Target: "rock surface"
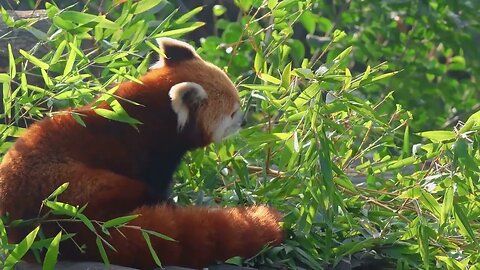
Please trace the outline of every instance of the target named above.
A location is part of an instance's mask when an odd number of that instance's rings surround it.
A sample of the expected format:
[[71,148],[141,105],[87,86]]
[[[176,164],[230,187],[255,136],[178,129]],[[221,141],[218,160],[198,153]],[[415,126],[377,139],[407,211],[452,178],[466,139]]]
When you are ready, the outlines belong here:
[[[58,262],[55,268],[57,270],[136,270],[138,269],[121,266],[111,265],[109,269],[103,263],[93,262]],[[254,268],[245,267],[241,267],[230,265],[224,265],[217,265],[209,267],[203,269],[216,270],[257,270]],[[42,266],[37,264],[22,262],[16,266],[15,270],[42,270]],[[166,266],[168,267],[153,269],[155,270],[159,269],[166,270],[195,270],[191,268],[180,267],[176,266]]]

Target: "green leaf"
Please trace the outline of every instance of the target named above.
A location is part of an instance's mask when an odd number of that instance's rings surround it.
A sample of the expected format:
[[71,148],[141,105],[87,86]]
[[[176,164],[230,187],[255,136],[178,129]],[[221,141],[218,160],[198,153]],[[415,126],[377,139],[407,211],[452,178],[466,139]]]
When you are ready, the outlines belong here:
[[262,78],[262,80],[273,84],[278,85],[281,83],[281,80],[265,73],[261,73],[258,75],[261,80]]
[[475,242],[476,245],[478,245],[478,242],[476,238],[475,234],[465,213],[464,207],[460,204],[453,204],[454,212],[455,223],[459,229],[461,234],[468,238],[471,241]]
[[447,69],[457,71],[461,71],[466,69],[466,62],[464,57],[462,56],[456,56],[452,57],[450,62]]
[[109,103],[110,107],[111,105],[112,110],[105,109],[101,108],[97,108],[93,110],[99,115],[108,119],[117,121],[133,125],[142,124],[141,122],[129,116],[118,101],[115,100]]
[[151,255],[155,262],[157,266],[162,268],[162,266],[161,262],[156,253],[156,252],[152,246],[150,238],[148,233],[144,231],[142,231],[142,235],[145,241],[146,242],[149,249]]
[[293,70],[293,72],[296,76],[301,77],[307,79],[314,79],[315,76],[312,70],[307,68],[297,68]]
[[405,129],[403,139],[402,153],[402,157],[406,157],[410,156],[410,131],[408,123],[407,123],[405,127]]
[[160,233],[154,231],[143,229],[141,229],[141,231],[150,235],[152,235],[161,239],[165,239],[164,240],[177,242],[176,240],[170,237]]
[[314,83],[310,85],[304,90],[301,93],[294,101],[295,106],[298,107],[304,106],[306,104],[316,97],[321,91],[319,83]]
[[480,111],[478,111],[470,116],[467,120],[464,125],[460,130],[459,133],[463,134],[472,130],[478,130],[480,127]]
[[82,25],[87,24],[91,22],[96,22],[100,19],[99,18],[98,16],[82,12],[73,11],[71,10],[67,10],[62,12],[58,15],[64,20],[73,22],[76,24]]
[[79,213],[76,215],[76,219],[77,218],[91,231],[95,233],[97,233],[96,232],[95,228],[93,224],[85,215]]
[[416,186],[413,187],[408,189],[402,192],[399,196],[399,198],[406,199],[417,199],[422,195],[422,191],[420,187]]
[[0,124],[0,129],[2,133],[2,135],[14,137],[18,138],[19,137],[26,131],[26,128],[16,127],[18,126],[10,125]]
[[43,79],[45,83],[46,88],[48,89],[53,87],[53,83],[46,71],[44,69],[40,69],[41,73]]
[[224,5],[220,5],[216,4],[218,5],[214,5],[212,9],[213,13],[216,17],[222,16],[227,10]]
[[254,69],[257,74],[261,73],[263,68],[264,62],[265,62],[263,57],[261,53],[257,52],[255,56],[254,63]]
[[252,5],[253,0],[235,0],[235,4],[244,12],[248,12],[248,11]]
[[393,72],[387,73],[377,76],[372,79],[372,82],[378,81],[383,79],[391,77],[398,73],[399,73],[399,71],[395,71]]
[[417,228],[418,243],[420,248],[419,247],[421,257],[423,262],[423,265],[425,269],[429,269],[430,265],[429,261],[430,261],[429,243],[429,239],[426,225],[423,224],[421,221]]
[[134,10],[133,14],[139,14],[147,11],[160,4],[164,0],[140,0],[142,1],[138,1],[134,6]]
[[15,61],[12,50],[11,44],[9,42],[8,46],[8,50],[9,64],[9,68],[10,78],[15,78],[16,74],[16,66]]
[[62,231],[60,231],[53,239],[50,244],[47,251],[44,259],[43,268],[45,270],[54,270],[57,262],[57,258],[59,253],[59,245],[62,235]]
[[6,247],[9,242],[8,243],[8,238],[5,226],[1,218],[0,219],[0,247]]
[[76,52],[74,48],[72,47],[75,47],[75,42],[73,43],[69,43],[69,47],[72,49],[69,51],[69,55],[64,69],[63,76],[67,76],[72,70],[76,57]]
[[432,141],[433,142],[442,142],[451,140],[455,138],[456,138],[456,133],[452,131],[427,131],[425,132],[420,132],[415,134],[417,135],[426,138]]
[[0,73],[0,82],[3,83],[10,83],[11,79],[9,75],[4,73]]
[[160,57],[166,57],[165,53],[156,45],[155,45],[151,42],[147,40],[144,42],[152,49],[159,54]]
[[5,24],[9,27],[14,27],[14,20],[8,13],[4,8],[3,6],[0,6],[0,10],[2,15],[2,19]]
[[270,134],[259,134],[256,136],[252,138],[249,138],[249,143],[254,144],[259,144],[269,142],[282,141],[287,140],[287,139],[292,137],[292,134],[290,133],[272,133]]
[[79,124],[84,127],[86,127],[86,125],[84,121],[83,120],[80,115],[74,112],[72,112],[71,115],[74,120]]
[[42,69],[46,69],[45,70],[49,69],[49,65],[41,60],[32,55],[29,54],[25,51],[21,49],[18,51],[27,59],[33,64],[37,66]]
[[347,36],[347,34],[343,31],[337,29],[337,30],[334,31],[333,36],[333,42],[338,42],[343,39],[343,38]]
[[45,5],[49,19],[51,19],[61,11],[53,4],[46,1]]
[[154,38],[163,37],[177,37],[182,35],[193,31],[198,28],[199,28],[206,24],[203,22],[194,22],[189,26],[173,30],[170,30],[162,32],[154,36]]
[[110,262],[105,249],[102,242],[101,238],[98,235],[96,238],[96,242],[97,248],[101,256],[103,262],[107,268],[108,270],[110,266]]
[[370,75],[371,69],[370,65],[368,65],[364,73],[363,73],[361,81],[366,81],[364,80],[368,79],[369,75]]
[[452,187],[448,187],[450,188],[445,189],[445,193],[443,197],[443,201],[441,210],[440,221],[440,225],[444,226],[447,221],[447,218],[449,215],[453,207],[453,203],[454,191]]
[[290,61],[289,65],[288,63],[283,70],[282,75],[282,86],[286,89],[288,89],[290,87],[291,79],[291,68],[292,66]]
[[190,19],[203,10],[203,6],[199,6],[184,14],[179,18],[176,20],[175,21],[176,24],[182,24],[188,22]]
[[434,215],[439,219],[440,219],[441,212],[439,203],[437,201],[432,195],[424,190],[421,191],[420,200],[425,207],[427,209]]
[[332,66],[334,67],[338,66],[341,61],[351,53],[353,47],[351,46],[349,47],[348,47],[339,54],[333,61],[335,64]]
[[50,65],[56,64],[60,58],[68,42],[64,38],[58,46],[50,62]]
[[279,86],[271,85],[266,85],[248,84],[242,84],[241,86],[249,89],[263,91],[277,91],[279,90]]
[[[463,264],[459,262],[452,258],[445,256],[436,256],[436,259],[443,262],[447,265],[447,269],[452,270],[452,269],[457,270],[463,270],[467,269],[467,267],[468,261],[467,264]],[[475,269],[469,268],[469,270],[473,270]]]
[[126,224],[132,220],[136,219],[139,215],[128,215],[130,216],[125,216],[116,218],[109,220],[104,223],[103,223],[102,227],[106,229],[111,228],[109,227],[114,227]]
[[343,90],[347,90],[350,89],[351,86],[352,76],[350,71],[347,67],[345,70],[345,79],[343,83],[344,84],[343,86]]
[[288,5],[297,4],[298,2],[298,0],[282,0],[284,1],[280,1],[277,6],[277,9],[281,9],[290,6]]
[[270,10],[274,9],[278,3],[278,0],[268,0],[268,1],[267,5]]
[[[119,52],[117,53],[111,54],[99,57],[94,60],[96,64],[97,63],[100,64],[104,64],[110,62],[111,62],[117,59],[122,58],[129,56],[130,55],[126,52]],[[159,46],[152,45],[155,47],[159,50],[158,47]],[[145,41],[147,44],[147,46],[149,42],[151,44],[149,41]]]
[[454,159],[464,166],[469,170],[477,172],[480,172],[479,163],[478,159],[475,158],[474,155],[469,153],[469,149],[468,143],[465,138],[460,138],[454,143],[453,148],[454,154]]
[[40,228],[41,227],[37,227],[29,233],[19,244],[17,244],[10,254],[7,257],[4,262],[4,270],[8,270],[13,269],[14,266],[20,261],[30,248],[34,241]]
[[303,13],[300,17],[300,21],[308,33],[312,34],[315,32],[316,26],[315,16],[312,12],[307,10],[308,11],[303,12]]
[[118,30],[121,26],[110,20],[106,18],[106,15],[101,15],[103,16],[98,16],[98,20],[97,18],[98,23],[97,27],[103,28],[105,29],[109,29]]
[[57,202],[45,200],[44,203],[47,207],[51,209],[54,214],[61,215],[65,215],[73,217],[76,217],[78,213],[78,207],[73,206],[69,204],[61,202]]
[[69,184],[69,182],[65,182],[67,183],[64,183],[60,186],[46,198],[48,199],[46,200],[54,198],[61,194],[68,188]]

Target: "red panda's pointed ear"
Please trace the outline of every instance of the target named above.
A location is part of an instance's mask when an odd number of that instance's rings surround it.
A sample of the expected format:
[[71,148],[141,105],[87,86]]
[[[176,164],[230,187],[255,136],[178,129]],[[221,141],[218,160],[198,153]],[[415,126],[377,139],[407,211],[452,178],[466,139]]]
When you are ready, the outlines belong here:
[[195,53],[195,49],[192,46],[185,42],[170,38],[162,37],[164,38],[157,38],[156,40],[161,50],[163,51],[164,55],[160,55],[160,60],[149,68],[152,69],[159,68],[165,65],[169,66],[168,65],[176,63],[180,61],[187,60],[194,58],[199,56]]
[[201,102],[207,98],[207,94],[201,85],[191,82],[184,82],[173,85],[169,91],[169,95],[172,101],[172,107],[173,111],[177,114],[177,127],[180,132],[187,122],[189,117],[190,113],[194,110],[199,106]]

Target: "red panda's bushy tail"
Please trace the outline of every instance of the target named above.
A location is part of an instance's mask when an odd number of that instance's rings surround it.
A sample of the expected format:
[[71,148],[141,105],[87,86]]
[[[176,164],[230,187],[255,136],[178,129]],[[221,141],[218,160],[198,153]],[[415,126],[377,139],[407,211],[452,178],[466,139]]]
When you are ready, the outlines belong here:
[[[163,265],[172,265],[194,267],[201,267],[236,256],[248,257],[257,254],[265,244],[278,245],[283,240],[284,235],[279,223],[281,217],[279,213],[271,208],[263,206],[228,208],[223,209],[219,208],[191,207],[184,208],[163,205],[159,206],[145,206],[137,209],[132,213],[141,215],[129,224],[148,230],[159,232],[176,240],[176,242],[168,241],[155,236],[150,237],[151,242]],[[148,247],[140,231],[132,228],[124,228],[119,232],[112,232],[112,237],[109,242],[116,248],[117,252],[112,252],[108,255],[112,263],[152,269],[155,265]]]

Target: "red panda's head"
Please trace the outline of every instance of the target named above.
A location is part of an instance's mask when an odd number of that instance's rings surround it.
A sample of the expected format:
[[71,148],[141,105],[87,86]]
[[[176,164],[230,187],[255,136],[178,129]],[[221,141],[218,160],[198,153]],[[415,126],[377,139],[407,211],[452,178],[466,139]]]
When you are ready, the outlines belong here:
[[190,125],[194,124],[200,131],[205,144],[219,141],[225,137],[238,131],[244,122],[244,115],[240,108],[240,100],[236,88],[226,74],[220,69],[212,64],[205,61],[196,53],[193,47],[184,42],[169,38],[158,38],[157,42],[165,55],[160,57],[159,61],[149,68],[153,73],[157,70],[167,77],[172,84],[168,94],[171,99],[171,106],[177,117],[177,128],[180,133]]

